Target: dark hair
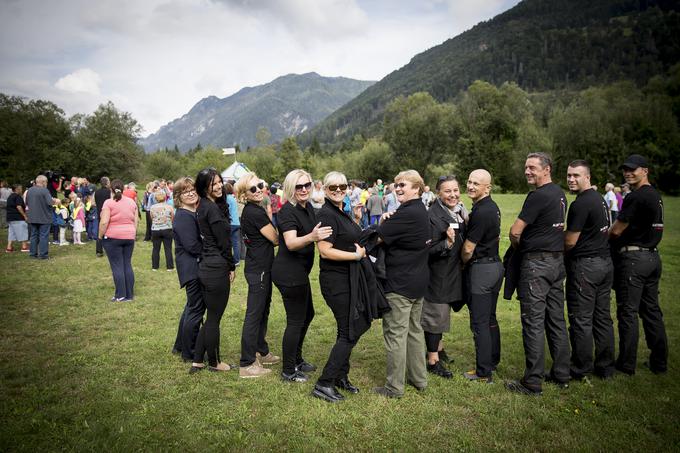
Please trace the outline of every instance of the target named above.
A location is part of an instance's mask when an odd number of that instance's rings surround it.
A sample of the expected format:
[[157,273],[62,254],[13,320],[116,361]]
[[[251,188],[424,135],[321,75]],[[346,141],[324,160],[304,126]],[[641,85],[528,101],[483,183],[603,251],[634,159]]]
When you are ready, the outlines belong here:
[[[216,176],[221,178],[221,176],[214,167],[209,167],[199,171],[195,179],[195,189],[197,193],[202,199],[208,199],[208,194],[211,190],[213,181]],[[229,210],[226,201],[226,191],[223,189],[222,197],[214,199],[216,204],[217,204],[221,211],[230,222]]]
[[235,193],[234,192],[234,187],[231,182],[226,182],[228,183],[224,184],[224,189],[223,189],[227,195]]
[[440,176],[437,181],[435,188],[435,189],[438,193],[441,186],[444,182],[449,182],[453,181],[458,182],[457,177],[454,175],[446,175],[444,176]]
[[18,189],[16,188],[23,188],[22,184],[12,184],[11,188],[13,193],[14,192]]
[[124,184],[121,180],[117,179],[116,179],[111,182],[111,189],[114,194],[113,198],[117,203],[122,197],[122,192],[124,189]]
[[568,167],[573,167],[571,168],[579,167],[583,167],[587,169],[589,175],[591,171],[591,168],[589,164],[586,160],[580,159],[576,159],[569,163]]
[[546,168],[548,165],[552,171],[553,166],[551,157],[547,154],[542,152],[534,152],[536,153],[531,153],[527,155],[527,159],[534,158],[539,159],[542,168]]

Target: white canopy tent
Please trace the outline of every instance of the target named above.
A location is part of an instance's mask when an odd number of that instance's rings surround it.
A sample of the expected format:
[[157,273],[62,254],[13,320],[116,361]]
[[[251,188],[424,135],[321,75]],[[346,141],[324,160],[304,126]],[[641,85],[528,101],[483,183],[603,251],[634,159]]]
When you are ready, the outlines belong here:
[[220,174],[223,180],[224,181],[230,180],[237,181],[242,176],[250,171],[245,164],[236,161]]

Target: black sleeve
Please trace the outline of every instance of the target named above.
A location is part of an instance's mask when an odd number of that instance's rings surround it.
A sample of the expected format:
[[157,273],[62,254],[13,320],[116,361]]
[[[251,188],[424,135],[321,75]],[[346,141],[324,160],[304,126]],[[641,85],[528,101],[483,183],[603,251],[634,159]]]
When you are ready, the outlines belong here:
[[248,214],[248,220],[251,225],[258,231],[259,231],[266,226],[271,223],[270,219],[264,209],[256,208],[251,210]]
[[633,192],[624,198],[622,208],[619,213],[617,219],[622,222],[629,223],[632,218],[639,214],[641,202],[640,198]]
[[521,211],[518,217],[528,225],[534,223],[539,216],[544,204],[544,200],[540,193],[534,191],[529,193],[525,200]]
[[196,220],[189,215],[181,213],[181,214],[175,216],[173,224],[173,231],[176,239],[190,255],[197,257],[201,255],[202,249],[202,242],[200,236],[198,225]]
[[[229,221],[223,216],[216,204],[212,204],[208,209],[206,213],[206,219],[216,243],[221,253],[227,253],[230,259],[232,254],[231,249],[231,229]],[[233,258],[232,260],[229,262],[233,262]]]
[[432,240],[428,251],[431,256],[448,256],[453,248],[449,249],[447,240],[446,231],[441,229],[441,222],[438,222],[436,217],[429,216],[429,221]]
[[277,219],[279,230],[281,233],[293,230],[297,231],[298,225],[294,216],[292,209],[294,209],[292,205],[287,204],[279,211]]
[[323,240],[325,241],[334,244],[336,240],[339,229],[337,216],[333,214],[322,208],[317,217],[317,223],[320,222],[322,227],[326,226],[330,226],[333,231],[331,235],[327,238]]
[[488,223],[485,218],[485,216],[481,216],[477,213],[473,213],[469,216],[469,220],[467,226],[466,239],[475,244],[480,243],[484,236],[485,230],[489,227]]
[[404,227],[408,223],[406,218],[407,214],[403,212],[396,211],[390,218],[385,220],[378,228],[377,231],[385,243],[388,246],[397,241],[403,236]]
[[567,221],[567,231],[574,232],[581,232],[586,223],[588,216],[588,211],[580,206],[579,200],[575,200],[569,207]]

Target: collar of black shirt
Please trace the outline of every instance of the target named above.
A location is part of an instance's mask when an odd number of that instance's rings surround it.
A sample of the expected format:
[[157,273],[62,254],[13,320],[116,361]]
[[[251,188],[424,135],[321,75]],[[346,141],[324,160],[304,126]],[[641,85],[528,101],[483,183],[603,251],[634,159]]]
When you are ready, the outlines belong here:
[[325,203],[323,204],[322,209],[329,209],[337,213],[346,217],[351,220],[351,218],[344,210],[345,205],[344,200],[342,204],[342,209],[340,208],[336,205],[327,197],[325,199]]

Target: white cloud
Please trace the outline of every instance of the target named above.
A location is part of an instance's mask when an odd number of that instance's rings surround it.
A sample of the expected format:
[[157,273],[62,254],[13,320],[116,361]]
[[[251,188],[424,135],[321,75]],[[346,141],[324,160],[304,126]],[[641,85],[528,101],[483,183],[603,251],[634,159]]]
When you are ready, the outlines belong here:
[[99,74],[88,68],[82,68],[84,69],[79,69],[61,78],[55,83],[55,87],[61,90],[74,93],[85,93],[99,95],[100,93],[100,85],[102,80]]

